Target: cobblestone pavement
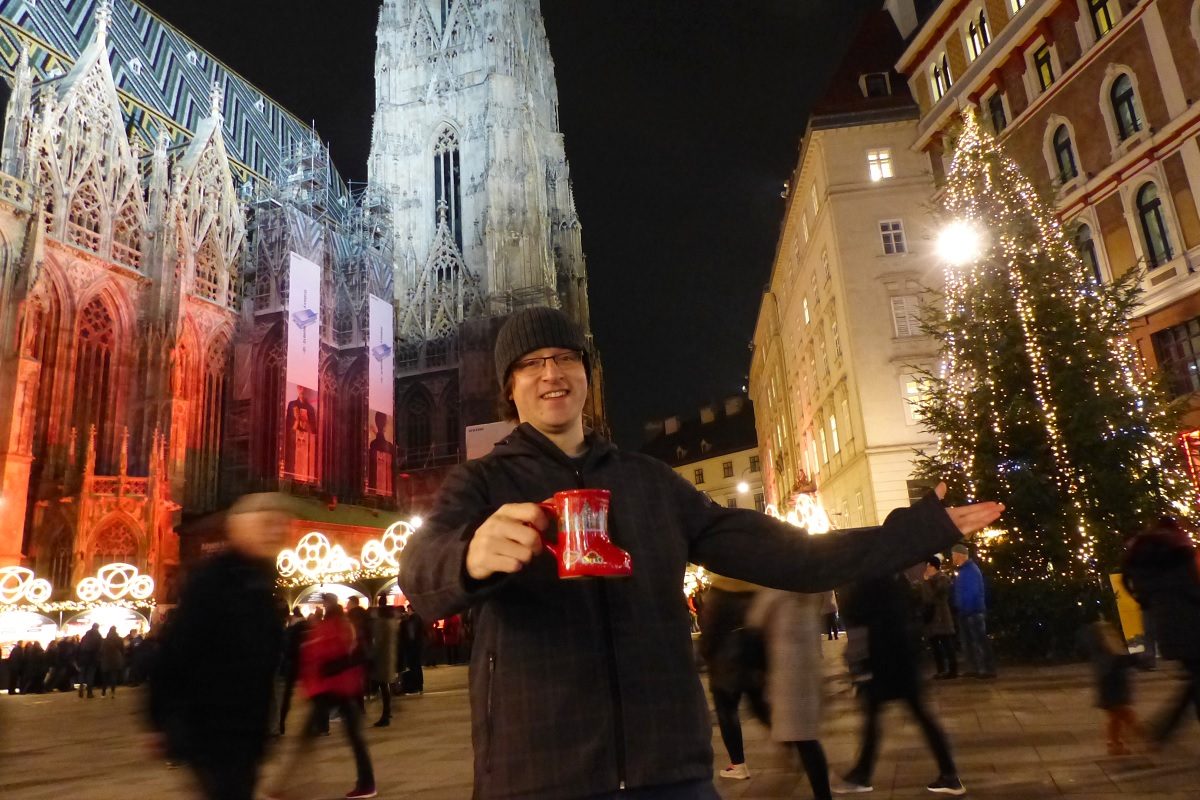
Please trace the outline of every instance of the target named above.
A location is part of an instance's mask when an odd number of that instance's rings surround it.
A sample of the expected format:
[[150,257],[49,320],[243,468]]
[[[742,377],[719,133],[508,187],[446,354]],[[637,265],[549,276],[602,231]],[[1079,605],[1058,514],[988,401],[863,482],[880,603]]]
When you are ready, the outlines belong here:
[[[1093,707],[1090,675],[1086,667],[1010,668],[996,682],[960,681],[933,684],[929,698],[948,731],[971,797],[1019,800],[1067,795],[1086,800],[1192,800],[1200,798],[1200,726],[1188,718],[1176,743],[1164,751],[1110,759],[1105,753],[1100,712]],[[186,769],[171,770],[151,756],[141,724],[142,690],[134,688],[113,699],[80,700],[73,695],[0,696],[0,797],[4,800],[113,800],[193,797]],[[367,730],[382,797],[467,800],[471,786],[469,731],[465,667],[428,669],[426,695],[397,699],[398,712],[391,728]],[[913,724],[899,708],[890,710],[883,721],[884,741],[871,798],[933,797],[922,788],[937,771]],[[744,723],[751,780],[737,782],[718,779],[724,798],[810,798],[809,787],[789,755],[772,743],[757,722]],[[301,796],[322,800],[341,797],[354,783],[349,749],[335,724],[333,735],[318,744]],[[844,684],[831,674],[824,741],[834,770],[845,769],[854,757],[859,719]],[[1167,670],[1136,675],[1138,708],[1147,715],[1173,692],[1174,674]],[[727,761],[714,725],[715,769]],[[839,665],[834,643],[825,644],[831,671]],[[277,747],[266,772],[270,776],[282,758]]]

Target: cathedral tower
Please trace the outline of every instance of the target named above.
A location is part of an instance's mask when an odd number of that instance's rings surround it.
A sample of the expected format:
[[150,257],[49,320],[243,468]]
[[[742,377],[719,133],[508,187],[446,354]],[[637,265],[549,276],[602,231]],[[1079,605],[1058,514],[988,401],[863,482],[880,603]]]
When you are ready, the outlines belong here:
[[395,223],[399,336],[430,340],[449,334],[455,323],[471,317],[502,314],[525,305],[559,305],[588,327],[585,265],[558,115],[557,86],[538,0],[385,0],[380,13],[376,67],[376,111],[369,168],[369,183],[392,203]]

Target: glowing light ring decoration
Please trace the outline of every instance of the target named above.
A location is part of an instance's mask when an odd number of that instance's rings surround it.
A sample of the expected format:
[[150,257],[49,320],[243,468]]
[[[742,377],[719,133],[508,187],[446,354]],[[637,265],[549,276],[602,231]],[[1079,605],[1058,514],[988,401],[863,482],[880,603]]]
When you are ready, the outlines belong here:
[[399,521],[389,526],[379,539],[371,539],[364,543],[357,558],[350,556],[343,546],[332,544],[326,535],[314,530],[304,535],[293,549],[282,550],[277,556],[276,565],[281,578],[317,582],[331,576],[341,576],[338,580],[358,578],[353,573],[366,572],[390,573],[398,569],[401,554],[416,527],[412,522]]
[[48,600],[53,591],[52,586],[47,580],[34,577],[34,573],[26,568],[16,566],[0,567],[0,605],[13,605],[26,601],[33,604],[40,604]]
[[310,532],[301,538],[294,551],[298,569],[302,573],[308,575],[315,575],[328,570],[324,568],[330,557],[331,546],[327,537],[318,532]]
[[140,574],[137,567],[124,563],[113,563],[100,568],[96,576],[85,578],[78,583],[76,589],[77,598],[86,603],[96,602],[104,598],[115,601],[127,598],[136,601],[142,601],[150,599],[154,591],[154,582],[150,575]]

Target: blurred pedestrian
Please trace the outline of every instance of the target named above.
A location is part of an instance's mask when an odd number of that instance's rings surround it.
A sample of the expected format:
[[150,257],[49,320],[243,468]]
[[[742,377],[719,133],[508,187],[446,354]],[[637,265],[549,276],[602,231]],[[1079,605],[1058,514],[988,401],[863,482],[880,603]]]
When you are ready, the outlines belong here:
[[227,512],[228,549],[196,567],[163,631],[151,678],[150,709],[152,724],[164,735],[167,759],[186,761],[194,771],[203,796],[209,800],[252,800],[269,729],[274,681],[279,661],[283,635],[274,597],[275,557],[289,533],[291,516],[286,496],[271,493],[245,495]]
[[722,740],[731,762],[717,773],[723,778],[745,780],[751,776],[746,761],[739,709],[742,697],[747,697],[752,710],[764,725],[769,725],[769,713],[764,696],[762,662],[765,657],[760,631],[747,628],[746,617],[756,592],[762,588],[749,583],[710,573],[710,584],[698,615],[701,632],[699,651],[705,663],[709,679],[709,686]]
[[117,686],[122,682],[125,662],[124,652],[125,648],[125,643],[118,633],[115,626],[111,626],[101,645],[99,663],[101,678],[100,686],[102,696],[111,690],[111,697],[115,699]]
[[24,641],[17,641],[10,650],[6,662],[8,685],[8,695],[19,694],[24,679]]
[[400,624],[401,651],[402,655],[401,664],[403,671],[401,675],[401,687],[404,694],[423,694],[424,683],[423,668],[425,633],[425,626],[420,616],[412,609],[411,605],[407,605]]
[[301,648],[301,683],[312,704],[310,716],[302,737],[281,773],[282,786],[271,793],[275,798],[287,798],[290,793],[289,787],[298,782],[302,764],[306,763],[315,739],[322,731],[322,723],[328,720],[331,709],[337,711],[343,723],[355,760],[357,778],[354,788],[344,796],[349,800],[374,797],[377,793],[372,764],[362,729],[362,716],[358,702],[363,688],[363,660],[356,639],[355,629],[348,619],[336,596],[330,593],[323,596],[324,617],[308,634]]
[[42,694],[45,690],[45,681],[47,670],[47,661],[45,650],[40,642],[35,640],[26,645],[25,650],[24,678],[23,693],[32,694]]
[[830,641],[838,639],[840,633],[839,628],[838,607],[835,593],[831,590],[822,595],[823,602],[821,611],[823,622],[823,627],[825,634]]
[[300,659],[300,648],[312,624],[304,616],[302,609],[298,607],[293,609],[285,634],[280,670],[283,685],[278,718],[277,731],[280,736],[285,735],[287,718],[289,714],[294,693],[294,688],[299,675]]
[[872,777],[878,753],[880,733],[879,718],[887,702],[901,701],[909,708],[937,762],[939,773],[937,779],[928,785],[928,791],[956,795],[965,795],[945,734],[923,702],[914,631],[912,630],[911,591],[906,578],[902,574],[859,581],[839,591],[841,611],[850,630],[865,629],[865,663],[852,670],[865,677],[859,695],[864,709],[864,723],[858,759],[842,781],[833,787],[834,794],[872,792]]
[[79,679],[78,695],[82,698],[86,693],[86,697],[90,699],[94,697],[93,690],[96,683],[100,666],[100,652],[102,641],[98,623],[94,623],[81,639],[77,653],[77,660]]
[[387,727],[390,723],[392,711],[391,685],[397,671],[397,656],[398,622],[394,617],[390,606],[376,604],[371,609],[371,654],[369,668],[369,688],[373,691],[378,691],[382,706],[381,717],[374,723],[374,727]]
[[826,594],[805,594],[769,589],[759,593],[748,612],[747,625],[764,631],[767,648],[766,700],[770,708],[770,729],[772,739],[794,749],[799,756],[816,800],[832,800],[827,758],[819,739],[822,715],[824,675],[821,646]]
[[935,555],[928,559],[919,588],[922,605],[922,617],[925,637],[932,651],[936,667],[935,679],[954,679],[958,677],[957,655],[954,638],[955,633],[954,618],[950,606],[951,583],[949,579],[941,570],[941,559]]
[[968,547],[958,543],[951,549],[951,558],[958,571],[953,586],[953,597],[959,623],[959,634],[968,668],[966,676],[984,679],[996,678],[996,669],[991,642],[988,636],[986,622],[986,605],[984,579],[978,564],[971,558]]
[[1164,517],[1141,532],[1128,543],[1123,563],[1123,583],[1150,619],[1163,658],[1180,661],[1186,675],[1178,696],[1151,725],[1150,735],[1156,743],[1162,744],[1172,735],[1190,705],[1200,720],[1200,575],[1198,571],[1196,549],[1175,518]]
[[1085,638],[1095,673],[1097,693],[1097,706],[1105,711],[1108,754],[1116,756],[1129,754],[1125,736],[1127,732],[1137,735],[1140,730],[1133,707],[1130,671],[1135,663],[1135,657],[1131,655],[1123,638],[1111,622],[1101,619],[1087,626]]
[[442,632],[442,639],[445,650],[447,665],[455,665],[461,663],[461,649],[463,632],[462,627],[462,619],[458,613],[447,617],[444,621]]

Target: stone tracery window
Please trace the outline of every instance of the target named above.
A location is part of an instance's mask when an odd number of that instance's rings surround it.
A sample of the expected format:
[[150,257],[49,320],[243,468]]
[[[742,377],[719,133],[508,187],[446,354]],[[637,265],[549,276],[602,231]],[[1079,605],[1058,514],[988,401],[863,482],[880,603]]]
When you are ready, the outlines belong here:
[[440,224],[443,212],[449,230],[460,252],[463,248],[462,228],[460,154],[458,135],[452,127],[445,125],[438,131],[434,147],[434,225]]
[[136,268],[140,267],[141,259],[141,227],[137,207],[131,202],[125,205],[115,220],[113,232],[113,256],[115,260]]
[[221,263],[214,241],[214,236],[207,236],[195,255],[195,269],[194,294],[217,303],[221,300],[220,293]]
[[92,424],[96,425],[96,469],[98,474],[106,474],[109,470],[112,435],[111,417],[116,393],[114,350],[117,330],[115,321],[108,306],[97,296],[87,304],[80,315],[78,330],[78,348],[74,387],[74,426],[80,438],[78,452],[82,455],[85,451]]
[[93,572],[106,564],[115,563],[128,563],[139,567],[137,538],[127,525],[121,522],[113,522],[95,536],[91,550]]
[[406,457],[409,463],[425,460],[429,455],[432,442],[432,405],[426,392],[418,389],[410,393],[405,403]]
[[70,204],[67,229],[67,239],[70,243],[97,253],[100,246],[101,206],[100,194],[95,184],[90,181],[85,181],[76,192]]

